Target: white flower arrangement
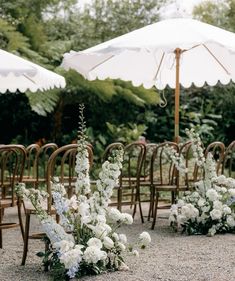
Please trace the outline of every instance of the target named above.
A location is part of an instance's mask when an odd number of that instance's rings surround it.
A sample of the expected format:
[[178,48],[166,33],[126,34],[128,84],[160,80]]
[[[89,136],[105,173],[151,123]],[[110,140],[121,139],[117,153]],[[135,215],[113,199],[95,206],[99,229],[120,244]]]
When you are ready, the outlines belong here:
[[[84,134],[84,124],[82,124],[82,133],[78,143],[79,145],[76,157],[76,167],[77,179],[75,187],[75,194],[68,200],[64,186],[56,179],[52,184],[52,195],[55,209],[60,218],[60,224],[56,223],[55,219],[44,211],[41,204],[47,193],[32,189],[27,190],[23,184],[18,186],[18,194],[26,198],[30,199],[42,224],[43,229],[50,241],[50,250],[43,255],[44,259],[51,270],[55,272],[54,280],[66,280],[69,278],[79,277],[83,275],[98,274],[104,271],[122,270],[127,269],[123,256],[124,252],[129,252],[135,256],[139,255],[137,247],[144,248],[150,243],[151,239],[147,232],[143,232],[136,244],[131,246],[127,244],[127,239],[126,235],[117,233],[116,230],[123,224],[132,224],[133,220],[132,216],[108,207],[113,190],[118,181],[122,166],[123,154],[123,150],[116,150],[110,158],[102,166],[102,170],[96,183],[96,190],[91,194],[89,174],[89,163]],[[81,113],[83,122],[82,108]]]
[[210,236],[220,233],[233,232],[235,229],[235,180],[231,178],[226,178],[224,175],[216,176],[216,166],[211,154],[208,154],[207,158],[204,157],[202,145],[199,135],[192,130],[187,130],[187,134],[192,143],[193,156],[195,159],[198,166],[204,169],[204,179],[195,183],[192,191],[187,191],[182,198],[178,200],[177,204],[172,206],[169,219],[171,224],[176,230],[180,227],[188,234],[206,234]]

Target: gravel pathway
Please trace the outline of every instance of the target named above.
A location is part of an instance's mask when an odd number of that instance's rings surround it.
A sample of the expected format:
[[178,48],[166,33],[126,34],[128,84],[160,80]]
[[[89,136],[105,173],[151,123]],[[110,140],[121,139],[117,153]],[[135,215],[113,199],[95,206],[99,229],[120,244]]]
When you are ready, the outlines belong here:
[[[120,231],[127,234],[130,241],[134,241],[138,234],[146,230],[150,233],[152,240],[151,246],[147,249],[140,252],[140,257],[135,259],[132,255],[127,257],[126,262],[131,269],[128,271],[121,271],[107,274],[103,274],[95,277],[87,277],[80,279],[84,281],[118,281],[122,280],[129,281],[210,281],[231,281],[235,280],[235,235],[228,234],[224,235],[217,235],[212,238],[201,236],[186,236],[173,232],[170,227],[167,219],[158,218],[154,232],[150,230],[150,225],[147,221],[144,225],[136,218],[134,225],[127,227],[123,227]],[[40,265],[42,261],[35,254],[43,248],[43,243],[38,240],[30,240],[28,258],[25,266],[20,266],[22,255],[23,244],[21,235],[19,229],[5,230],[3,233],[3,244],[4,248],[0,250],[0,281],[31,281],[35,280],[40,281],[51,280],[49,274],[44,273]],[[8,220],[14,220],[16,212],[14,209],[12,212],[7,211],[5,215]],[[33,229],[39,228],[35,219],[33,220]]]

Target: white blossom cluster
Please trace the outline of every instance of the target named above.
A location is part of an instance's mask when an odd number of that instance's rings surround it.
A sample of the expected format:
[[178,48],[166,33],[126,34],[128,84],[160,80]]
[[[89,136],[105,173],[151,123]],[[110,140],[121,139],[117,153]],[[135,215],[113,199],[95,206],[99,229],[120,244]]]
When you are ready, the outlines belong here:
[[171,160],[175,166],[175,167],[179,172],[179,173],[183,175],[187,173],[188,172],[188,168],[186,168],[185,163],[186,165],[185,160],[182,154],[180,154],[171,146],[167,146],[165,150],[165,155],[166,153],[167,158],[171,159]]
[[205,158],[203,149],[203,145],[201,140],[199,134],[194,131],[194,129],[186,129],[185,131],[187,136],[188,136],[189,141],[191,141],[191,146],[193,153],[193,158],[194,158],[196,163],[198,167],[200,167],[204,166],[205,162]]
[[194,155],[197,159],[197,164],[204,168],[204,178],[201,180],[195,183],[193,191],[187,191],[181,199],[176,204],[172,206],[169,219],[172,226],[176,228],[182,227],[185,232],[189,234],[207,234],[211,236],[215,235],[215,233],[220,233],[231,232],[235,230],[235,180],[231,178],[227,178],[223,175],[219,176],[216,175],[216,165],[211,154],[209,153],[206,159],[202,155],[202,144],[198,135],[197,135],[192,131],[187,131],[194,146]]
[[82,194],[86,195],[90,193],[91,191],[90,187],[89,168],[89,158],[88,151],[86,147],[86,142],[82,140],[81,143],[79,143],[78,151],[76,157],[76,165],[75,169],[77,173],[77,177],[75,186],[76,190],[76,194]]
[[76,158],[76,172],[78,177],[75,188],[75,193],[71,198],[67,198],[66,189],[56,178],[52,184],[52,189],[53,203],[57,213],[60,218],[60,224],[56,223],[55,219],[47,214],[41,206],[43,198],[39,191],[30,192],[23,186],[19,187],[19,193],[34,202],[34,206],[40,219],[44,230],[51,243],[60,263],[64,266],[66,275],[70,278],[78,277],[78,275],[84,265],[97,273],[110,269],[126,270],[128,268],[123,261],[123,253],[128,251],[138,258],[139,254],[136,247],[144,248],[151,242],[151,238],[147,232],[143,232],[140,236],[136,244],[130,247],[127,243],[127,238],[125,234],[119,234],[117,231],[120,225],[125,224],[129,225],[133,223],[133,219],[131,215],[126,213],[122,213],[116,209],[108,207],[113,190],[117,184],[122,166],[123,150],[117,150],[113,157],[102,165],[102,170],[99,175],[96,186],[96,191],[90,193],[89,165],[87,148],[82,144],[79,148]]

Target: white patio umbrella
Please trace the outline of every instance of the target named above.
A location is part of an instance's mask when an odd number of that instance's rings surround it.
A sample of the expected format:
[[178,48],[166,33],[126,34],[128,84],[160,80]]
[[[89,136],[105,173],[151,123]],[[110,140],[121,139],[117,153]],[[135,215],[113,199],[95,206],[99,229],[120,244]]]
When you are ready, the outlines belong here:
[[28,90],[35,92],[38,90],[43,91],[48,90],[54,88],[61,88],[65,87],[65,79],[61,76],[38,65],[5,51],[0,49],[0,93],[5,93],[7,90],[11,92],[16,92],[17,89],[21,92],[24,92]]
[[138,86],[142,84],[146,89],[155,86],[159,89],[163,89],[168,85],[175,90],[175,138],[178,142],[179,132],[179,106],[180,84],[187,89],[193,84],[198,87],[202,87],[206,83],[211,86],[215,85],[219,81],[223,84],[228,84],[231,80],[235,83],[235,34],[199,21],[191,19],[171,19],[158,22],[139,29],[80,52],[76,52],[72,51],[64,55],[64,59],[61,65],[66,69],[74,69],[90,80],[112,78],[114,79],[119,78],[126,81],[132,81],[133,85]]

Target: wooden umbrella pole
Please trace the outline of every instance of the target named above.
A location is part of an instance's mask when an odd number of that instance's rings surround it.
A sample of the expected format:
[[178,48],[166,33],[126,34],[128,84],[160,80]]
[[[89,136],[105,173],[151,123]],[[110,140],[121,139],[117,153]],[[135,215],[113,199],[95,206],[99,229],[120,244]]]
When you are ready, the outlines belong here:
[[175,51],[176,65],[176,77],[175,94],[175,138],[175,142],[178,143],[179,143],[179,107],[180,89],[179,77],[180,73],[180,61],[181,49],[177,48]]

